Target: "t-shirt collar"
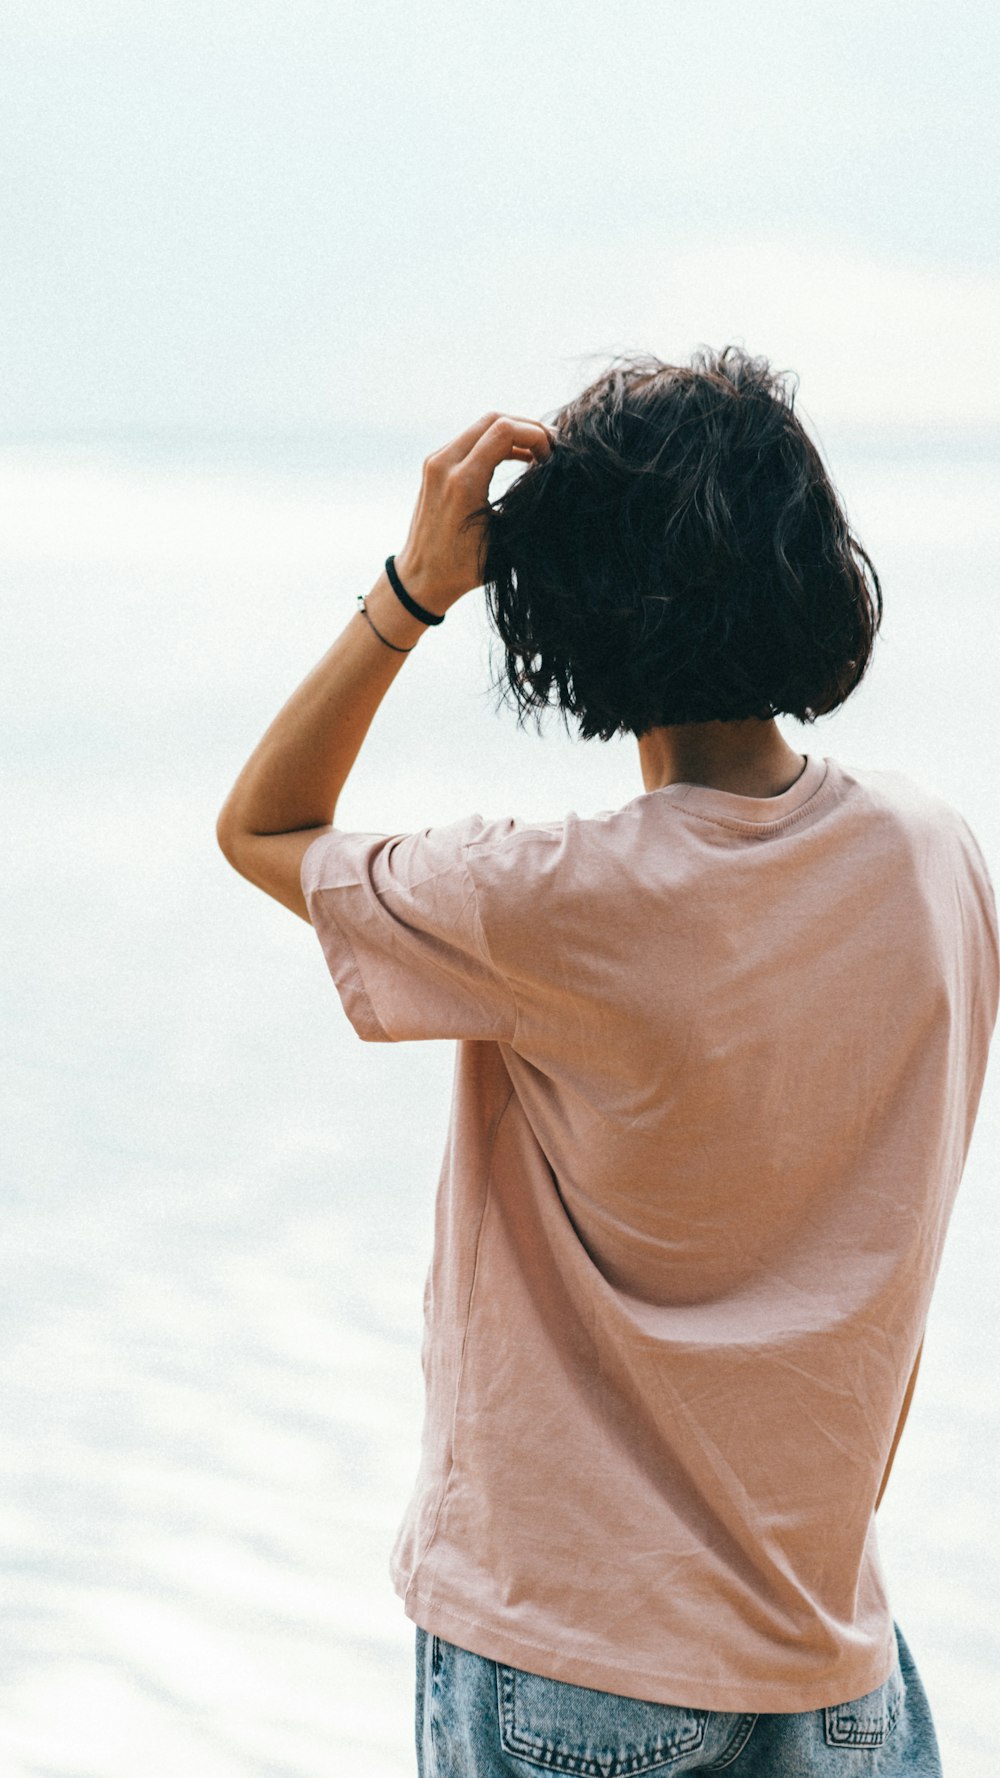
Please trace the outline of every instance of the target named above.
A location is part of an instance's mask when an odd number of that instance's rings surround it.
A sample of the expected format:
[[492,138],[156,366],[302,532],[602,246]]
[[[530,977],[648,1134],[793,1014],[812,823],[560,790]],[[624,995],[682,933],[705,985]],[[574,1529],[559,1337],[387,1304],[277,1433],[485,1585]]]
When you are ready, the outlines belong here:
[[715,819],[732,820],[753,825],[768,824],[778,821],[799,808],[812,797],[827,777],[828,761],[825,757],[805,754],[805,767],[793,784],[779,795],[761,798],[747,796],[716,788],[681,782],[672,783],[646,794],[657,797],[666,797],[683,804],[686,810]]

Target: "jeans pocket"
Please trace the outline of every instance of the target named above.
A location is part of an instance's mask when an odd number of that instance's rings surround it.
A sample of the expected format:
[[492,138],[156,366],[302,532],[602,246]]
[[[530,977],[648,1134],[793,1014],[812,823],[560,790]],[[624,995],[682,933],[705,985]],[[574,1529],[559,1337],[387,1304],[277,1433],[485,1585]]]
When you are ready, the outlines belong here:
[[587,1778],[630,1778],[667,1769],[702,1747],[709,1712],[641,1701],[553,1680],[498,1664],[497,1673],[501,1744],[505,1752],[529,1764]]
[[907,1692],[898,1657],[894,1668],[883,1685],[855,1700],[824,1708],[824,1738],[829,1747],[874,1748],[881,1746],[890,1738],[898,1718]]

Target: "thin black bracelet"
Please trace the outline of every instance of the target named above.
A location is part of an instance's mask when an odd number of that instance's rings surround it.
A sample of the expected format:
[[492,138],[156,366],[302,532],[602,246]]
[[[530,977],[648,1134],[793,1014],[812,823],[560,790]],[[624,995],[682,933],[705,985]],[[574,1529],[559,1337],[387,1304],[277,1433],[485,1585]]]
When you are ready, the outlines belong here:
[[405,647],[391,643],[376,627],[368,614],[365,602],[365,595],[358,593],[357,598],[360,612],[366,619],[370,627],[375,634],[385,645],[398,652],[410,652],[416,644]]
[[394,555],[390,555],[385,561],[385,569],[394,590],[405,608],[416,618],[428,625],[437,625],[444,621],[444,614],[433,614],[418,604],[406,591],[396,571]]

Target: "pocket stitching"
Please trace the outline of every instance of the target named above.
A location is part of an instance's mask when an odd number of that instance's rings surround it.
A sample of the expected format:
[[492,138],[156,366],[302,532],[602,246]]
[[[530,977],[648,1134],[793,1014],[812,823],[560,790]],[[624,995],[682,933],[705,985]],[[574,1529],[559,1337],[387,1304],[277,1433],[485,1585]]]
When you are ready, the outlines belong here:
[[651,1753],[647,1747],[625,1757],[602,1760],[581,1753],[557,1752],[554,1745],[518,1729],[514,1720],[516,1678],[520,1670],[496,1663],[501,1742],[504,1750],[529,1763],[583,1775],[587,1778],[637,1778],[641,1775],[672,1764],[703,1744],[706,1730],[706,1713],[692,1710],[684,1713],[692,1718],[692,1733],[668,1743],[659,1743],[659,1750]]
[[869,1748],[883,1746],[892,1734],[899,1716],[905,1696],[905,1683],[900,1672],[898,1685],[881,1720],[871,1729],[859,1729],[857,1716],[843,1714],[848,1707],[837,1705],[825,1707],[824,1737],[827,1745]]
[[759,1713],[744,1713],[740,1718],[732,1737],[716,1760],[704,1770],[710,1772],[719,1771],[732,1764],[742,1752],[759,1718]]

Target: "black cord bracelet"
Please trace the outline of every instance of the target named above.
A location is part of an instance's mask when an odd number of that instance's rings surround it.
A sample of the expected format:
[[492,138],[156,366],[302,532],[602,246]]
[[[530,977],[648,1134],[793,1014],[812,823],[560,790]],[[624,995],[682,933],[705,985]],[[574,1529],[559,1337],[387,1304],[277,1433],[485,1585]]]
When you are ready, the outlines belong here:
[[444,614],[433,614],[417,603],[406,591],[396,571],[394,555],[390,555],[385,561],[385,569],[391,584],[399,599],[412,616],[429,625],[437,625],[444,621]]

